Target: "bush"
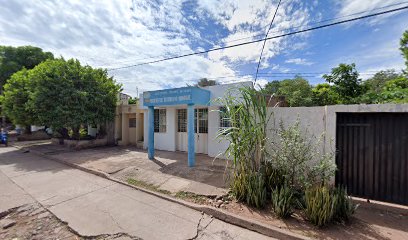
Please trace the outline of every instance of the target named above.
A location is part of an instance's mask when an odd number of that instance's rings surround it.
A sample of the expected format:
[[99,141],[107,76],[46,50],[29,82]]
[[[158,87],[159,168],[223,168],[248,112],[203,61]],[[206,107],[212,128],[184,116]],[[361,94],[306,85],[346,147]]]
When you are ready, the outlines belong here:
[[354,204],[352,201],[351,197],[348,196],[346,188],[342,187],[337,187],[337,188],[333,190],[333,192],[336,197],[337,201],[335,210],[334,217],[335,220],[340,222],[344,221],[348,221],[355,212],[356,208],[357,209],[358,205]]
[[261,173],[252,173],[247,179],[247,184],[246,182],[247,190],[246,201],[248,205],[253,206],[258,208],[262,208],[266,205],[267,193],[265,184],[264,175]]
[[305,192],[305,206],[306,204],[305,213],[307,218],[310,222],[319,227],[326,225],[331,222],[335,213],[336,206],[337,200],[337,196],[329,191],[331,190],[324,186],[322,187],[312,187],[308,188]]
[[274,212],[278,217],[283,218],[289,217],[292,213],[292,207],[294,203],[294,194],[292,190],[287,186],[282,186],[282,187],[274,189],[271,194],[272,200],[272,207]]
[[281,121],[280,127],[277,131],[277,139],[273,144],[273,152],[269,163],[279,172],[284,175],[285,183],[286,184],[298,191],[303,191],[310,186],[315,186],[325,184],[335,174],[336,166],[332,160],[333,158],[333,153],[322,153],[319,149],[320,143],[320,139],[316,139],[315,137],[307,138],[307,133],[301,133],[299,119],[295,124],[287,127],[285,127]]

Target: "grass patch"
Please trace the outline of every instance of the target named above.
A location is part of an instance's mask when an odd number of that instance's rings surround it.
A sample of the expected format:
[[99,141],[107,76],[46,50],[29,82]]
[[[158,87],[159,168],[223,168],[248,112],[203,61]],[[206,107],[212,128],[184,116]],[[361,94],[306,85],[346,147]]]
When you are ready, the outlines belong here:
[[129,178],[125,181],[129,184],[146,189],[152,191],[158,192],[164,194],[169,195],[172,193],[166,190],[159,189],[159,187],[155,185],[138,180],[131,178]]
[[175,197],[184,200],[191,201],[198,204],[203,204],[207,202],[207,198],[204,196],[189,192],[181,191],[180,191],[176,193]]

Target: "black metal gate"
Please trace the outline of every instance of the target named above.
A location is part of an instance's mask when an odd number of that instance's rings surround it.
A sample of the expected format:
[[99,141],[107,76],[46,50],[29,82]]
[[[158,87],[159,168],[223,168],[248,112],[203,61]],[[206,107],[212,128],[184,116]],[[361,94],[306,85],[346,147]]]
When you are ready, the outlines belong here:
[[337,113],[336,152],[336,162],[338,169],[336,176],[336,184],[340,184],[346,186],[351,195],[364,198],[408,205],[408,113]]

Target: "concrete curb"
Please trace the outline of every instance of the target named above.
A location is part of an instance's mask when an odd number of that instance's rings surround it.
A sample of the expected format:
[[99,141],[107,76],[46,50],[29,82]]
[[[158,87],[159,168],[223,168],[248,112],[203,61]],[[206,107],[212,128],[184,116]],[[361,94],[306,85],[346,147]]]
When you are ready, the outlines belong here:
[[273,226],[265,224],[255,220],[246,219],[238,215],[219,209],[209,206],[200,205],[171,197],[171,196],[152,191],[147,189],[132,185],[118,179],[112,177],[108,174],[104,172],[88,168],[72,163],[59,159],[35,150],[10,144],[11,146],[21,150],[28,150],[34,154],[63,164],[71,167],[109,180],[121,184],[158,197],[162,199],[176,203],[204,213],[223,221],[249,230],[257,232],[267,236],[279,239],[300,239],[304,240],[310,238]]

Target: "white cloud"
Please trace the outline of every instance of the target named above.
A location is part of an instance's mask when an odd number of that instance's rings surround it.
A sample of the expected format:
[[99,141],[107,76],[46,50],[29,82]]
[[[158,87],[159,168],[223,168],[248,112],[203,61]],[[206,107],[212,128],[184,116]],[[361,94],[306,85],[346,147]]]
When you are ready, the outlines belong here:
[[298,65],[302,65],[309,66],[314,64],[314,63],[307,60],[308,59],[300,58],[291,58],[293,59],[288,59],[284,62],[287,63],[289,63]]
[[[277,2],[262,0],[251,1],[241,0],[198,0],[197,16],[184,16],[182,9],[183,5],[193,5],[191,0],[166,0],[162,3],[154,1],[121,1],[97,0],[81,1],[77,0],[63,1],[49,1],[33,0],[29,1],[9,0],[0,4],[0,41],[2,45],[35,45],[64,58],[78,58],[81,62],[97,67],[114,68],[159,59],[164,56],[172,56],[204,49],[193,44],[194,41],[210,43],[201,36],[199,26],[193,26],[191,21],[209,15],[209,21],[216,22],[227,29],[228,35],[217,42],[222,46],[231,44],[231,40],[265,33],[267,24],[271,19]],[[253,63],[258,60],[261,43],[221,51],[149,65],[123,69],[110,72],[119,82],[123,83],[124,91],[136,96],[136,88],[140,91],[182,86],[193,83],[203,77],[231,76],[220,80],[220,82],[227,82],[248,80],[253,77],[238,75],[236,65],[241,64]],[[299,0],[282,3],[271,32],[276,32],[286,28],[307,23],[309,19],[308,8]],[[291,48],[291,38],[271,40],[267,42],[261,67],[269,66],[268,61],[283,50]]]
[[[336,0],[339,7],[338,16],[345,16],[356,13],[367,14],[373,12],[377,12],[391,9],[403,6],[401,5],[402,1],[398,0],[357,0],[359,1],[353,0]],[[368,23],[372,25],[377,24],[382,21],[396,14],[398,14],[402,11],[389,14],[387,14],[375,17],[368,20]],[[348,26],[354,24],[353,22],[349,24],[345,26]]]

